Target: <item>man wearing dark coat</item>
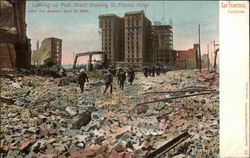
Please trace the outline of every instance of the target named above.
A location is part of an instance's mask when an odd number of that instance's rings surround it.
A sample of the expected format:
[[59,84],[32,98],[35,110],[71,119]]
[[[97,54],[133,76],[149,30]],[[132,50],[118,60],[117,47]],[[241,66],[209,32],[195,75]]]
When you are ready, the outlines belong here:
[[122,70],[124,69],[121,69],[118,76],[119,84],[119,88],[123,90],[124,89],[124,85],[126,78],[126,72]]
[[131,68],[129,68],[127,75],[128,73],[128,81],[130,84],[131,86],[135,77],[135,73],[133,69]]
[[81,92],[82,94],[84,90],[84,86],[86,81],[89,82],[87,74],[86,74],[84,69],[82,69],[81,68],[80,73],[78,77],[78,81],[80,86]]
[[112,89],[113,75],[109,69],[107,75],[106,73],[104,77],[105,83],[105,89],[103,93],[104,94],[105,94],[109,86],[110,88],[110,93],[112,96]]

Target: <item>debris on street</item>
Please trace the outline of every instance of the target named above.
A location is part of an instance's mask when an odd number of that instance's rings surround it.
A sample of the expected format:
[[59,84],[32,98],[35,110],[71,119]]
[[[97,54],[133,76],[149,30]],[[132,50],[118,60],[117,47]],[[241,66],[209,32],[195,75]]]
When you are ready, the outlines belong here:
[[132,86],[126,81],[122,91],[116,81],[113,84],[113,94],[108,93],[103,94],[105,87],[103,79],[104,71],[98,70],[89,73],[89,83],[86,83],[84,92],[82,94],[77,82],[77,78],[79,71],[70,70],[64,71],[64,75],[54,76],[43,71],[43,73],[26,73],[20,76],[18,71],[6,71],[1,74],[1,111],[1,136],[0,153],[1,157],[14,157],[18,158],[25,157],[57,157],[64,158],[91,157],[100,158],[104,157],[117,158],[164,157],[219,157],[219,88],[218,73],[205,71],[201,73],[196,70],[181,70],[169,71],[158,76],[145,78],[142,72],[136,72],[135,78]]

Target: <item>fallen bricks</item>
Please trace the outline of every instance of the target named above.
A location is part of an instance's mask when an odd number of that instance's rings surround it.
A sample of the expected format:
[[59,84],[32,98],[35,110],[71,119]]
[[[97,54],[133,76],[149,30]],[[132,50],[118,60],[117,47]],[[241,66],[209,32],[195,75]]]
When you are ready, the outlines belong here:
[[12,105],[10,104],[14,104],[15,101],[13,99],[5,97],[0,96],[0,101],[4,103]]
[[173,139],[162,146],[151,153],[145,156],[145,158],[158,158],[160,157],[167,152],[172,149],[176,146],[184,141],[191,136],[186,130],[185,132]]
[[[24,76],[22,81],[21,88],[11,87],[12,81],[8,78],[3,78],[3,97],[11,98],[24,95],[20,93],[30,90],[30,94],[26,97],[16,98],[13,106],[8,106],[4,105],[1,109],[1,136],[0,157],[68,157],[137,157],[144,157],[173,139],[188,128],[189,132],[192,137],[180,142],[180,144],[174,147],[160,157],[170,156],[169,157],[181,155],[185,157],[218,157],[219,151],[219,144],[218,140],[219,132],[218,110],[219,96],[215,94],[179,99],[167,102],[160,102],[150,105],[138,106],[137,113],[130,112],[137,103],[149,101],[153,97],[157,99],[184,95],[192,93],[181,93],[153,95],[142,95],[145,91],[143,87],[150,85],[152,90],[164,91],[169,90],[184,90],[199,89],[192,94],[211,91],[202,91],[203,88],[193,85],[199,85],[215,90],[217,86],[211,87],[206,83],[196,81],[193,76],[186,80],[184,75],[192,73],[184,72],[167,72],[176,76],[173,77],[163,76],[159,76],[159,80],[152,78],[145,79],[142,74],[138,74],[133,86],[126,85],[123,91],[119,89],[114,90],[113,96],[107,95],[101,95],[104,89],[104,85],[101,72],[90,75],[90,83],[86,84],[86,92],[80,93],[78,82],[70,82],[77,79],[78,71],[69,71],[67,77],[59,78],[35,76]],[[65,79],[70,85],[57,86],[61,79]],[[29,139],[33,137],[36,139],[36,143]],[[92,114],[82,114],[89,110]],[[171,82],[177,82],[177,85],[172,85]],[[113,87],[118,87],[115,81]],[[106,146],[105,149],[97,149]],[[207,106],[198,106],[204,104]]]
[[86,126],[91,120],[91,112],[89,111],[85,111],[83,112],[82,112],[78,120],[73,124],[72,129],[79,129],[83,126]]

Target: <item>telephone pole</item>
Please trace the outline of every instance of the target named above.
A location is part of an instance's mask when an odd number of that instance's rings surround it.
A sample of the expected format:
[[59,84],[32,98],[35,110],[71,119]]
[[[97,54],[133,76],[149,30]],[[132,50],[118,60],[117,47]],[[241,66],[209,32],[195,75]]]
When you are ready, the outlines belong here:
[[208,53],[207,51],[208,55],[208,72],[210,68],[210,62],[209,49],[209,44],[207,44],[207,49]]
[[199,26],[198,32],[199,36],[199,70],[201,74],[201,50],[200,37],[200,23]]

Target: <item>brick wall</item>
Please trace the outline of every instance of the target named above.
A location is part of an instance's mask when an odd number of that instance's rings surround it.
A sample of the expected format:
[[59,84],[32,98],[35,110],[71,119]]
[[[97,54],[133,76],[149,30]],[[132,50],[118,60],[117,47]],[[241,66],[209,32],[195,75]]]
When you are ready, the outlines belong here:
[[10,28],[14,26],[14,13],[13,11],[14,7],[9,2],[5,1],[0,1],[0,8],[1,6],[0,13],[0,27],[3,28]]
[[15,66],[16,56],[16,52],[14,47],[13,44],[8,44],[0,43],[0,68],[14,68]]
[[178,50],[176,51],[177,55],[177,60],[176,65],[178,68],[187,69],[191,69],[196,68],[196,53],[195,49],[191,49],[187,50]]

